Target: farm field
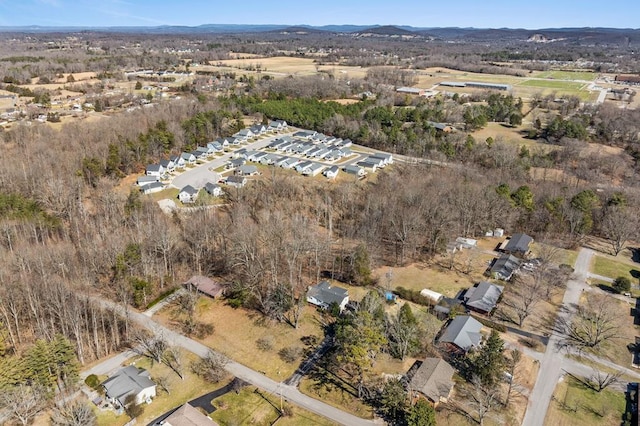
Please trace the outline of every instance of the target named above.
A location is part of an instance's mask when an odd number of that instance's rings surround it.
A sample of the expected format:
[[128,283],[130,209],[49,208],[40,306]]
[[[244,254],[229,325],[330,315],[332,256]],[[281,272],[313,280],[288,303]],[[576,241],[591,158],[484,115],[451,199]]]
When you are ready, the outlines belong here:
[[532,77],[538,78],[542,78],[562,80],[577,80],[592,81],[596,79],[598,75],[597,73],[589,71],[575,71],[553,70],[549,70],[547,71],[542,71],[533,73]]
[[[367,68],[339,65],[318,65],[313,58],[279,57],[271,57],[263,58],[234,59],[210,62],[210,66],[222,70],[229,68],[255,72],[255,69],[259,64],[262,74],[268,74],[282,77],[292,75],[300,76],[307,75],[315,75],[321,72],[331,72],[338,78],[363,78],[366,76]],[[198,69],[207,69],[206,65]]]

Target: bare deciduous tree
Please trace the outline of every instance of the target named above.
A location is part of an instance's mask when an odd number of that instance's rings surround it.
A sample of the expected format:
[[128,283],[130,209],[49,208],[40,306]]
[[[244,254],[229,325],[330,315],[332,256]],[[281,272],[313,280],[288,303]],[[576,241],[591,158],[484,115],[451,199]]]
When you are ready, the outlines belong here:
[[10,418],[24,426],[28,424],[46,407],[45,402],[45,392],[39,388],[25,385],[19,385],[19,386],[0,392],[0,406],[6,410]]
[[55,406],[51,415],[51,424],[55,426],[93,426],[96,424],[97,420],[96,416],[92,409],[85,403],[80,401],[63,402]]
[[638,216],[637,211],[623,206],[611,206],[606,209],[602,224],[602,229],[605,235],[610,241],[613,250],[613,254],[616,256],[623,250],[627,241],[638,235]]
[[567,344],[579,347],[594,348],[609,340],[617,338],[621,327],[620,314],[617,306],[613,300],[608,296],[596,294],[587,294],[586,301],[583,305],[577,307],[574,316],[567,317],[560,321],[560,331],[565,335],[565,339]]

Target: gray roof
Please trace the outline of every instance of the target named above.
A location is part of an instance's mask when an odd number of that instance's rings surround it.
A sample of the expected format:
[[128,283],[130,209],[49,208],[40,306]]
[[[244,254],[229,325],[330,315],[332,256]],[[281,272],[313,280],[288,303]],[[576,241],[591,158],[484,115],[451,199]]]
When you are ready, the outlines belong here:
[[219,185],[214,183],[208,182],[204,187],[206,191],[210,194],[212,194],[216,189],[221,187]]
[[444,343],[451,343],[467,352],[472,347],[477,346],[481,341],[482,337],[480,333],[482,326],[480,322],[470,316],[463,315],[461,316],[457,316],[449,323],[439,339],[439,342]]
[[497,275],[504,279],[509,279],[515,271],[519,268],[520,264],[520,260],[514,256],[509,254],[504,254],[497,259],[496,259],[490,269],[490,275]]
[[339,172],[339,170],[338,166],[334,166],[336,165],[329,167],[323,172],[328,173],[335,173]]
[[426,358],[412,376],[409,382],[409,389],[412,391],[417,391],[423,394],[433,402],[438,402],[441,397],[445,398],[449,396],[450,392],[454,385],[452,379],[455,369],[449,364],[441,358]]
[[327,305],[331,305],[333,303],[341,304],[346,297],[348,297],[348,290],[337,286],[333,286],[327,281],[323,281],[315,286],[311,286],[308,291],[307,296],[312,297],[318,301]]
[[150,171],[155,172],[160,172],[160,170],[164,167],[159,164],[151,164],[146,166],[146,171],[148,172]]
[[258,171],[257,167],[253,165],[241,165],[238,170],[240,174],[247,175],[257,173]]
[[465,302],[467,306],[483,312],[491,312],[495,307],[505,287],[482,281],[476,286],[469,289],[464,296]]
[[529,250],[529,245],[533,242],[533,238],[525,234],[514,234],[510,239],[506,246],[504,247],[504,251],[511,253],[517,253],[526,254]]
[[173,160],[161,160],[160,163],[161,166],[165,168],[168,168],[170,165],[170,163],[173,163]]
[[346,173],[355,174],[357,174],[356,175],[361,173],[361,167],[352,165],[348,165],[343,168],[343,169]]
[[197,189],[190,185],[187,185],[180,190],[180,193],[184,192],[190,195],[194,195],[198,193],[199,192],[198,189]]
[[127,366],[119,371],[102,383],[108,397],[117,399],[122,405],[124,405],[126,397],[130,394],[138,395],[143,389],[145,389],[156,385],[150,378],[149,372],[143,369],[140,369],[134,366]]
[[243,176],[236,175],[232,175],[227,177],[227,183],[242,183],[246,182],[246,178]]

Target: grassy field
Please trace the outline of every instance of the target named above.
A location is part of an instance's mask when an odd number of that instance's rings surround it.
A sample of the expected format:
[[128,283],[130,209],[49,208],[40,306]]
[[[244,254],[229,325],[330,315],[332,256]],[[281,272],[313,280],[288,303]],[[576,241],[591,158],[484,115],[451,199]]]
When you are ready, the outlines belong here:
[[545,424],[560,426],[572,426],[609,425],[620,424],[625,410],[625,398],[624,394],[606,389],[598,393],[572,378],[566,378],[558,384],[554,393],[554,398],[551,403],[545,419]]
[[578,80],[593,81],[597,77],[596,73],[589,71],[571,71],[553,70],[544,71],[538,72],[533,73],[532,77],[562,80]]
[[518,84],[521,86],[533,87],[540,88],[560,90],[573,91],[580,91],[584,87],[584,83],[574,82],[570,81],[550,80],[526,80]]
[[351,413],[362,418],[373,418],[372,408],[363,403],[362,401],[346,390],[325,381],[320,382],[313,378],[306,377],[300,382],[299,389],[302,393],[321,400],[326,403],[340,409]]
[[615,260],[602,256],[595,256],[592,268],[593,273],[614,279],[620,276],[628,277],[632,283],[637,283],[640,275],[640,265],[635,266],[631,264]]
[[[553,261],[553,263],[558,264],[567,264],[573,266],[577,258],[578,254],[577,250],[570,250],[558,248],[556,257]],[[532,257],[537,257],[539,252],[544,249],[543,244],[536,242],[534,242],[531,247]]]
[[[294,347],[306,348],[301,339],[307,336],[314,336],[321,342],[323,335],[320,317],[316,309],[310,306],[305,307],[297,330],[289,325],[266,320],[261,314],[240,308],[234,309],[219,300],[215,301],[209,298],[201,297],[198,302],[196,317],[199,322],[209,324],[214,327],[213,334],[199,340],[204,344],[255,370],[263,372],[272,379],[279,381],[289,377],[298,366],[298,362],[291,363],[283,361],[277,353],[285,347]],[[179,328],[180,324],[176,319],[176,307],[162,311],[158,316],[160,320],[171,325],[175,328]],[[264,351],[258,349],[256,342],[263,337],[272,342],[272,349]]]
[[[281,400],[277,397],[260,391],[253,387],[241,389],[238,394],[231,392],[215,400],[216,411],[209,416],[222,426],[251,425],[261,425],[270,426],[279,416]],[[294,406],[289,406],[293,415],[279,418],[276,425],[325,426],[336,424],[319,416]]]
[[178,194],[180,190],[176,188],[167,188],[159,192],[153,193],[148,195],[152,200],[157,202],[158,201],[164,199],[168,199],[175,200],[176,204],[179,204],[179,201],[177,199]]

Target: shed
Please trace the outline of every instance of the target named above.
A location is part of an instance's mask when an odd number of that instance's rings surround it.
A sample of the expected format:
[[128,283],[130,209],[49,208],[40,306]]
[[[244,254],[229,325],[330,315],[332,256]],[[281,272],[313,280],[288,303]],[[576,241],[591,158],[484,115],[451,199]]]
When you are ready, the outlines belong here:
[[223,289],[222,285],[215,281],[207,277],[197,275],[192,277],[183,284],[186,288],[191,290],[195,290],[211,297],[215,299],[223,294]]
[[440,302],[442,300],[443,296],[442,294],[436,292],[429,289],[424,289],[420,291],[421,295],[431,300],[436,304]]

